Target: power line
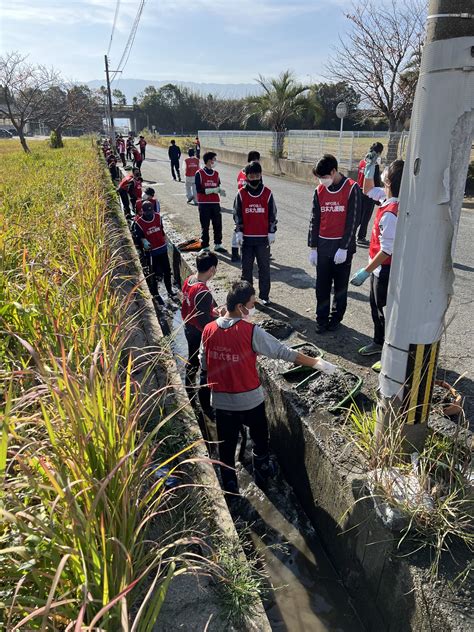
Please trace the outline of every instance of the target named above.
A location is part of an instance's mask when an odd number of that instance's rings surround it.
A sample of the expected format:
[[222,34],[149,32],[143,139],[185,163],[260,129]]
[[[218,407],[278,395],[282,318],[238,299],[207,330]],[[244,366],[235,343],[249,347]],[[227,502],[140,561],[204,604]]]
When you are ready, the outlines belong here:
[[118,71],[122,71],[125,67],[127,63],[130,56],[139,24],[142,13],[146,2],[146,0],[140,0],[140,2],[135,19],[132,26],[129,37],[126,44],[121,57],[118,65],[114,72],[112,79],[112,83],[114,81]]
[[116,27],[117,20],[120,6],[120,0],[117,0],[112,29],[108,49],[106,54],[109,55],[113,39],[114,32]]

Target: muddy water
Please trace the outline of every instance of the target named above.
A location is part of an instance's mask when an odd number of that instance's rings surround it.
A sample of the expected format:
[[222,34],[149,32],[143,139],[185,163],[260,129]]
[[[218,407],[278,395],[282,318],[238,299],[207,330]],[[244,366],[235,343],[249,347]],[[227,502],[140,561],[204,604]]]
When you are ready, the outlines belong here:
[[[238,528],[246,527],[256,550],[261,554],[272,588],[264,600],[270,624],[275,632],[360,632],[364,629],[354,611],[341,581],[326,555],[314,530],[299,504],[292,490],[281,475],[277,476],[264,492],[255,485],[251,473],[251,454],[248,446],[242,463],[237,466],[239,482],[242,498],[230,509]],[[167,325],[172,334],[172,348],[180,374],[184,379],[184,371],[187,354],[187,345],[180,313],[175,306],[160,309],[160,322]]]

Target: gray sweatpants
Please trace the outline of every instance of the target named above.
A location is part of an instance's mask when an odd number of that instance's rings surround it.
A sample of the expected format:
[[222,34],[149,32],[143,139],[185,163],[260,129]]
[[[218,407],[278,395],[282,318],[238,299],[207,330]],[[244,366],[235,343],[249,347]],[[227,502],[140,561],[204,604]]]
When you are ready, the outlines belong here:
[[247,281],[253,285],[253,269],[255,258],[257,262],[259,282],[259,298],[263,300],[268,300],[271,286],[270,277],[270,248],[269,244],[250,245],[244,241],[242,248],[242,272],[241,279]]
[[196,193],[195,180],[194,176],[186,176],[185,179],[185,184],[187,201],[195,200],[193,201],[197,203],[197,197]]

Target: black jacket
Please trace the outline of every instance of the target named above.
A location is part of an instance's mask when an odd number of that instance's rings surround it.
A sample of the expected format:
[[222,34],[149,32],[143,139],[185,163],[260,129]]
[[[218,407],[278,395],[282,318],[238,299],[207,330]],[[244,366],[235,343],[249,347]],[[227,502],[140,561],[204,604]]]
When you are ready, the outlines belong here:
[[[233,215],[235,226],[235,232],[243,232],[242,200],[239,192],[234,200]],[[268,233],[275,233],[277,229],[277,208],[274,199],[273,194],[271,194],[269,199],[268,218]],[[268,237],[244,237],[244,243],[251,245],[258,245],[268,243]],[[262,183],[255,189],[250,187],[246,184],[243,188],[248,188],[252,194],[257,195],[261,193],[264,187],[263,183]]]
[[181,156],[181,151],[179,146],[175,145],[170,145],[168,150],[168,154],[169,158],[172,162],[178,162]]

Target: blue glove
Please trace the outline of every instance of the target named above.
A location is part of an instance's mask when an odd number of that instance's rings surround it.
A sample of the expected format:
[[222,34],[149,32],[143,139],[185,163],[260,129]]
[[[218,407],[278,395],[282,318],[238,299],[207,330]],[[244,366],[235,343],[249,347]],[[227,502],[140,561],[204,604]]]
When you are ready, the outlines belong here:
[[366,268],[363,268],[356,272],[350,280],[350,283],[355,286],[360,286],[368,279],[370,275],[371,274],[364,269]]

